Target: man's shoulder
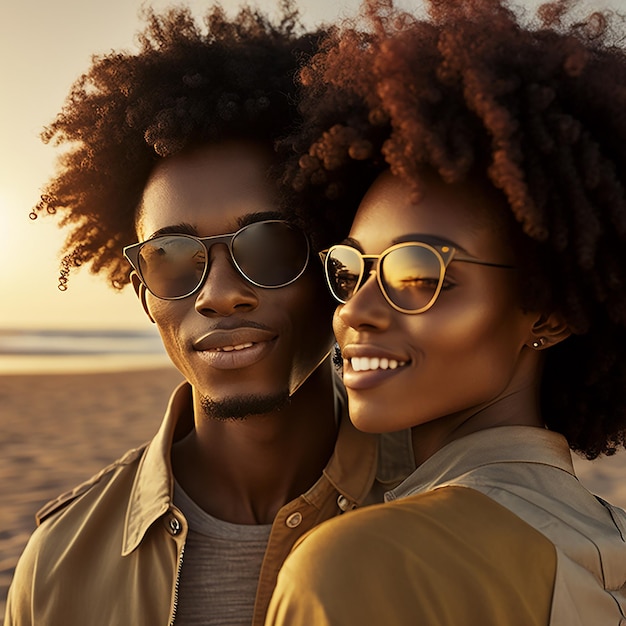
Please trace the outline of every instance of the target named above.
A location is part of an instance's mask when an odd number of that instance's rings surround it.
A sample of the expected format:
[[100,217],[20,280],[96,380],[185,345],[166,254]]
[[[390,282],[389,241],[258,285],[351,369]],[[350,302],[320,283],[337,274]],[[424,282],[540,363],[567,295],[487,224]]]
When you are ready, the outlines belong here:
[[115,479],[119,479],[122,474],[135,473],[140,460],[148,444],[147,443],[139,447],[128,450],[125,454],[104,468],[87,480],[70,490],[66,491],[44,505],[36,514],[37,524],[41,525],[44,521],[54,516],[80,497],[94,490],[103,488]]

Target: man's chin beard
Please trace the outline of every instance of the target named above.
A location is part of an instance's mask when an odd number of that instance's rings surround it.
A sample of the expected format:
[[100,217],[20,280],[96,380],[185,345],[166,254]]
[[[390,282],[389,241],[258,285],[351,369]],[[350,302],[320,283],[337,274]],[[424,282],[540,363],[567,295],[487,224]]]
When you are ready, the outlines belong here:
[[289,404],[290,401],[288,389],[282,393],[264,396],[258,395],[238,396],[219,400],[206,396],[201,397],[201,406],[207,418],[223,421],[232,420],[242,420],[250,416],[265,414],[282,409]]

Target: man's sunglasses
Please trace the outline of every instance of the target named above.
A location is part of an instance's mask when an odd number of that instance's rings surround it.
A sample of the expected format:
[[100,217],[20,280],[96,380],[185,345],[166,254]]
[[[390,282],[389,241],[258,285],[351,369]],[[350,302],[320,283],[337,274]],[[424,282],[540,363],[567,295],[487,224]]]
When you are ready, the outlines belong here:
[[200,289],[210,269],[210,248],[217,243],[227,244],[234,267],[242,276],[255,286],[266,288],[278,288],[291,284],[303,274],[309,258],[309,243],[303,232],[283,220],[267,220],[249,224],[234,233],[200,238],[191,235],[176,233],[157,236],[146,241],[127,246],[123,250],[125,256],[139,276],[146,288],[156,297],[165,300],[175,300],[188,297]]
[[453,260],[501,268],[514,268],[510,265],[481,261],[474,258],[459,255],[454,247],[447,245],[432,245],[421,242],[408,242],[394,245],[378,255],[365,255],[353,247],[340,244],[319,253],[324,264],[326,279],[332,294],[339,302],[346,303],[366,281],[370,274],[374,271],[381,291],[388,303],[395,309],[403,313],[416,314],[424,312],[433,306],[442,289],[447,267]]

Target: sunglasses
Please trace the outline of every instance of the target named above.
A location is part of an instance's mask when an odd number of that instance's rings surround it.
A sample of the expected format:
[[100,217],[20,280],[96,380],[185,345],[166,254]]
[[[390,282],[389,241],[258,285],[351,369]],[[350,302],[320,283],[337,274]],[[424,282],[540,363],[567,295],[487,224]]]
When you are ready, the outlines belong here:
[[416,314],[424,312],[433,306],[441,291],[444,281],[446,269],[453,260],[500,268],[514,268],[509,265],[481,261],[474,258],[459,255],[454,247],[447,245],[432,245],[421,242],[407,242],[392,246],[378,255],[365,255],[353,247],[346,245],[336,245],[319,253],[324,265],[326,279],[332,294],[340,303],[346,303],[366,281],[371,273],[375,272],[378,284],[383,295],[391,307],[403,313]]
[[302,231],[282,220],[267,220],[250,224],[233,233],[201,238],[186,234],[176,233],[157,236],[146,241],[127,246],[123,250],[124,255],[137,273],[147,289],[159,299],[174,300],[186,298],[200,289],[209,271],[210,247],[221,242],[227,245],[234,266],[243,277],[255,286],[265,288],[279,288],[291,284],[304,273],[309,257],[309,242]]

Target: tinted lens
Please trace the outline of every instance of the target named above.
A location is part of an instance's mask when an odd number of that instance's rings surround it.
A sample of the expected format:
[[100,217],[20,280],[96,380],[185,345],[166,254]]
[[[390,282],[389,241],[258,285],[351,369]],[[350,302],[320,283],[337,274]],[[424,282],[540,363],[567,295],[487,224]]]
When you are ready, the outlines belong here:
[[193,292],[203,279],[206,267],[206,250],[200,242],[192,238],[180,235],[158,237],[144,243],[140,250],[138,257],[138,268],[144,282],[150,291],[159,298],[177,298]]
[[338,246],[330,250],[326,258],[326,269],[327,281],[331,291],[335,298],[344,303],[353,295],[357,288],[361,277],[363,265],[358,251],[349,247]]
[[407,245],[392,250],[381,259],[378,271],[388,297],[396,306],[407,311],[416,312],[427,307],[438,294],[442,271],[442,264],[436,252],[430,248],[416,245]]
[[234,260],[242,273],[252,282],[263,287],[279,287],[291,283],[301,275],[305,268],[308,260],[308,241],[302,232],[282,222],[269,222],[253,223],[240,231],[234,238],[232,242],[232,252]]

